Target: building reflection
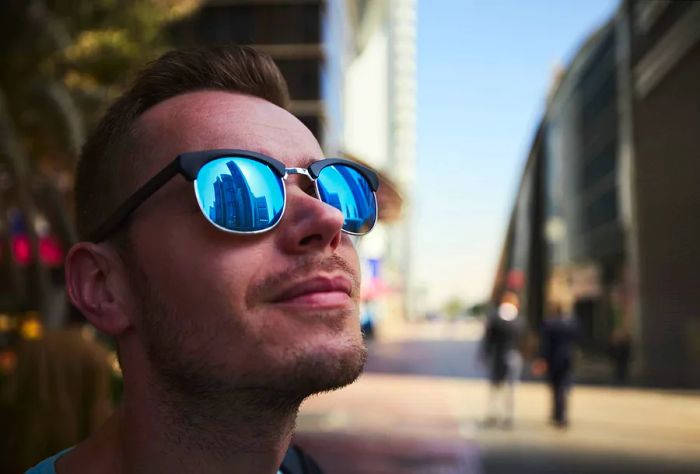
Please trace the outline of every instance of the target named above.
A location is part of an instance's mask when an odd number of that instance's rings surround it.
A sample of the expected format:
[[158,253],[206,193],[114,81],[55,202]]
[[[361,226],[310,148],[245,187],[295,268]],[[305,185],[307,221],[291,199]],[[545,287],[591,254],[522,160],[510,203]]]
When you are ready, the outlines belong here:
[[255,196],[238,165],[233,161],[228,161],[226,165],[231,174],[220,174],[213,184],[214,201],[209,210],[209,218],[219,225],[228,229],[235,229],[241,231],[254,231],[268,226],[270,221],[269,209],[267,199],[263,196]]
[[[351,202],[355,203],[357,207],[354,208],[354,213],[346,213],[346,222],[350,227],[355,232],[360,232],[368,229],[373,223],[368,221],[368,216],[373,216],[374,212],[370,208],[372,204],[370,200],[371,198],[371,192],[368,188],[366,181],[356,172],[347,168],[340,167],[339,172],[344,178],[349,185],[349,189],[354,198]],[[365,216],[363,219],[359,216]]]
[[[374,216],[375,212],[373,208],[372,192],[363,176],[350,168],[343,166],[331,166],[324,174],[324,178],[328,177],[323,184],[319,184],[319,190],[320,198],[325,202],[342,211],[344,215],[344,229],[357,233],[364,232],[370,229],[373,223],[368,216]],[[348,193],[348,196],[341,196]]]

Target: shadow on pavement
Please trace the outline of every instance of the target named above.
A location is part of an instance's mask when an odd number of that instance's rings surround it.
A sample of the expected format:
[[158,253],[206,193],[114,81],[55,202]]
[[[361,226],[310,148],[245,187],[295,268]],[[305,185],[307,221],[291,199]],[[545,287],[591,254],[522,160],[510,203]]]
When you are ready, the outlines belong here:
[[477,474],[482,473],[478,449],[474,444],[466,440],[448,439],[442,440],[416,437],[376,435],[365,435],[345,433],[308,432],[296,434],[294,442],[299,445],[317,461],[324,471],[330,474],[439,474]]
[[496,448],[483,448],[482,455],[485,474],[509,474],[513,473],[536,474],[614,474],[632,473],[637,474],[694,474],[700,472],[700,465],[696,462],[679,459],[666,459],[655,457],[645,457],[641,455],[604,453],[597,451],[563,450],[556,452],[551,449],[541,449],[529,447],[500,447]]

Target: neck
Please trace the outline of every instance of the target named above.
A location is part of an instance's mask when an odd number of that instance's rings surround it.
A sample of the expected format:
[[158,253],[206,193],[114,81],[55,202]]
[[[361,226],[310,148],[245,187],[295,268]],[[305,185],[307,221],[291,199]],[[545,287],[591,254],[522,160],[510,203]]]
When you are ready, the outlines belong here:
[[114,473],[127,472],[153,473],[160,472],[198,473],[203,472],[223,472],[241,474],[276,474],[290,442],[301,399],[290,400],[278,392],[262,389],[230,391],[223,393],[210,392],[196,396],[177,391],[149,377],[141,380],[129,380],[125,385],[122,403],[105,426],[65,457],[65,461],[58,465],[60,474],[79,472],[86,466],[94,467],[94,472]]
[[[195,472],[276,473],[291,439],[300,400],[285,399],[282,394],[263,389],[251,390],[223,391],[210,390],[200,394],[184,393],[151,381],[147,392],[141,387],[125,387],[123,414],[124,432],[130,435],[124,442],[125,458],[131,465],[126,467],[128,472]],[[172,462],[172,469],[165,464]]]

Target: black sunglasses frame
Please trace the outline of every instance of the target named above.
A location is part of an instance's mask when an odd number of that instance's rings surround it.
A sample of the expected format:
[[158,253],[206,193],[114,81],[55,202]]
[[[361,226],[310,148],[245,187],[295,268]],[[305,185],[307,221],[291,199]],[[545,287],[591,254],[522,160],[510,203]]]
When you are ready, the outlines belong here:
[[[234,157],[246,158],[258,161],[267,165],[283,180],[290,174],[305,174],[315,182],[318,178],[320,173],[325,167],[337,164],[346,165],[356,170],[366,179],[375,195],[379,185],[379,180],[377,174],[369,168],[350,160],[339,158],[327,158],[314,162],[307,169],[288,168],[281,162],[268,156],[253,151],[234,149],[218,149],[212,150],[189,152],[178,155],[174,160],[150,179],[121,204],[89,237],[88,241],[95,243],[103,241],[119,227],[145,201],[174,177],[180,173],[187,181],[194,182],[201,168],[208,163],[219,158]],[[231,232],[247,234],[253,232]]]

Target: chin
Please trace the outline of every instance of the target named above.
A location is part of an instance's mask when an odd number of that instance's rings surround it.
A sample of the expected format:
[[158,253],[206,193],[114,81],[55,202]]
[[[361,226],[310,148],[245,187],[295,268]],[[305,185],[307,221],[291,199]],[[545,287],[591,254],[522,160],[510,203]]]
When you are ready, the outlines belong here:
[[[367,355],[356,315],[351,309],[330,314],[321,312],[301,315],[277,314],[261,314],[255,315],[270,324],[260,327],[220,325],[213,329],[192,329],[191,336],[183,337],[183,331],[163,330],[167,323],[150,325],[146,336],[148,354],[155,369],[171,389],[199,398],[248,390],[267,392],[280,399],[301,400],[313,394],[337,389],[355,381],[362,372]],[[215,346],[222,350],[214,351]],[[169,320],[164,318],[156,322]]]
[[306,397],[316,393],[334,390],[345,386],[355,381],[362,372],[367,356],[367,351],[359,333],[341,338],[337,336],[327,340],[311,340],[301,349],[288,353],[292,365],[287,365],[286,383],[282,390],[296,393],[299,397]]

